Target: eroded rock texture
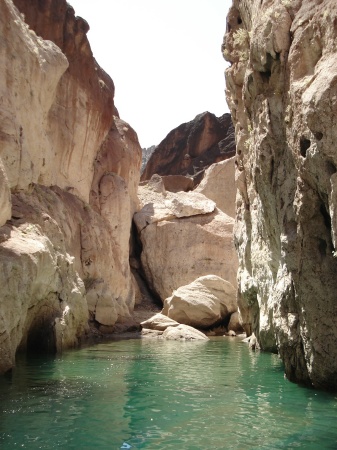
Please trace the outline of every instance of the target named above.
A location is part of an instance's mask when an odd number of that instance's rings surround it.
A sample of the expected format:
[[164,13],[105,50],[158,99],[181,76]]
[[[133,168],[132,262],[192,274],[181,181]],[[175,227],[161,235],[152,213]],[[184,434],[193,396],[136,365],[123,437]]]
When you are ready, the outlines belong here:
[[225,114],[218,118],[213,114],[206,112],[198,115],[194,120],[187,123],[182,124],[170,132],[167,136],[156,148],[152,154],[141,176],[141,180],[149,180],[154,174],[165,175],[186,175],[195,179],[196,183],[200,182],[205,169],[213,163],[221,161],[234,155],[235,151],[234,132],[230,114]]
[[228,281],[232,286],[236,287],[237,258],[233,243],[233,231],[234,219],[230,217],[217,208],[215,203],[200,193],[194,192],[184,192],[174,193],[165,191],[161,178],[155,175],[148,184],[140,187],[138,192],[143,208],[135,214],[134,219],[142,245],[141,262],[149,287],[163,301],[172,294],[173,290],[190,283],[200,276],[214,274]]
[[235,237],[239,258],[239,303],[246,330],[255,333],[262,349],[280,351],[288,378],[309,383],[317,387],[337,389],[337,332],[336,321],[337,307],[336,296],[337,284],[336,235],[337,95],[337,8],[335,0],[240,0],[234,0],[227,19],[227,32],[224,39],[223,54],[232,66],[226,71],[227,95],[236,131],[237,149],[237,213]]
[[129,265],[129,241],[132,215],[138,207],[137,190],[141,160],[141,150],[135,132],[119,118],[113,102],[114,88],[113,82],[95,62],[86,35],[89,26],[84,20],[75,16],[73,8],[64,1],[15,0],[16,9],[11,0],[3,0],[0,4],[0,223],[0,254],[1,276],[0,309],[0,373],[13,367],[17,348],[60,350],[77,344],[87,331],[88,314],[97,327],[110,327],[130,316],[134,302],[134,284]]
[[235,292],[235,288],[230,283],[215,275],[207,275],[198,278],[191,283],[185,286],[181,286],[173,292],[171,296],[165,299],[162,313],[166,315],[170,318],[184,324],[199,328],[208,328],[221,322],[233,313],[237,311],[237,305]]

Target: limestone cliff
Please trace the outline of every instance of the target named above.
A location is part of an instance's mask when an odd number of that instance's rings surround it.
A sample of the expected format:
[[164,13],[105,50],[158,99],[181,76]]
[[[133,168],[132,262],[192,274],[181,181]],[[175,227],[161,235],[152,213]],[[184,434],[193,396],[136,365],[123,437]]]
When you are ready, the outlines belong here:
[[129,266],[129,241],[132,216],[138,207],[137,190],[141,160],[141,150],[135,132],[119,118],[113,101],[114,87],[112,80],[97,64],[93,57],[86,35],[89,28],[84,20],[75,16],[73,8],[64,0],[53,1],[25,0],[3,0],[0,4],[0,157],[0,254],[1,278],[0,309],[0,373],[13,367],[17,348],[59,350],[76,344],[87,331],[88,316],[99,327],[110,327],[130,316],[134,302],[134,285]]
[[235,237],[239,258],[239,304],[247,332],[254,331],[262,349],[280,352],[289,379],[309,383],[316,387],[337,389],[337,334],[336,319],[337,261],[335,257],[337,224],[336,218],[337,112],[337,8],[335,0],[234,0],[227,19],[227,32],[224,39],[223,54],[231,64],[226,72],[227,96],[235,126],[237,146],[236,162],[237,194]]
[[212,164],[229,158],[235,154],[234,132],[231,119],[230,114],[225,114],[218,118],[213,114],[206,112],[198,115],[194,120],[187,123],[182,124],[170,132],[166,137],[156,148],[152,154],[141,176],[141,180],[149,180],[153,174],[166,175],[184,175],[195,179],[196,183],[200,182],[205,169]]

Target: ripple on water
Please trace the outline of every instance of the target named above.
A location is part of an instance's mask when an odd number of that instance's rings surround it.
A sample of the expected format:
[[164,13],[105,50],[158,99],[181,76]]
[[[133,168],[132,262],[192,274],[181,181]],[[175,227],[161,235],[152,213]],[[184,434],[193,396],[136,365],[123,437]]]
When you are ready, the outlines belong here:
[[1,378],[0,383],[0,450],[17,448],[38,449],[116,449],[123,448],[123,443],[139,449],[229,449],[233,450],[272,449],[337,449],[336,419],[337,403],[335,396],[299,387],[284,380],[281,363],[276,355],[250,352],[247,346],[232,339],[215,339],[208,342],[195,343],[131,340],[114,342],[67,353],[59,359],[19,361],[12,378]]

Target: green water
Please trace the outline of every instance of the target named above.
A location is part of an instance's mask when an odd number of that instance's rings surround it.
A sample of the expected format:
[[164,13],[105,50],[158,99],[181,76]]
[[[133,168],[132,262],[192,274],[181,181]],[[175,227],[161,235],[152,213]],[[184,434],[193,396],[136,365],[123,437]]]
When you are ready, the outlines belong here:
[[112,449],[128,448],[137,449],[236,449],[240,450],[253,449],[337,449],[337,395],[311,390],[290,383],[284,379],[281,363],[276,355],[250,352],[246,345],[234,339],[219,338],[206,342],[180,342],[141,340],[117,341],[66,353],[60,358],[47,360],[42,358],[20,361],[12,377],[0,377],[0,449]]

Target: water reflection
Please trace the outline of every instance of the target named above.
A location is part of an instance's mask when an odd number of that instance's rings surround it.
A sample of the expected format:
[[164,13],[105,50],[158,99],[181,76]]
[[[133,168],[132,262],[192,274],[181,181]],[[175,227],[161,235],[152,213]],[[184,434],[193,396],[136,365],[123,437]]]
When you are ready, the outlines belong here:
[[122,448],[153,449],[201,449],[206,448],[239,450],[266,449],[337,449],[336,430],[337,403],[335,396],[299,387],[284,379],[281,363],[276,355],[250,352],[247,346],[234,340],[220,338],[201,343],[134,340],[115,342],[64,354],[61,359],[19,361],[12,379],[0,378],[0,449],[5,450],[18,447],[52,449],[118,449]]

